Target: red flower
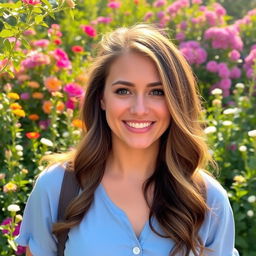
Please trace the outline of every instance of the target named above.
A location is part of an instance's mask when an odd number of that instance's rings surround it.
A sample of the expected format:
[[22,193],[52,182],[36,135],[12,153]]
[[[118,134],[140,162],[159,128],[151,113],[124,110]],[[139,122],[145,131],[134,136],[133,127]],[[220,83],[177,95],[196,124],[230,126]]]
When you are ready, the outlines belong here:
[[54,40],[55,45],[58,45],[62,44],[62,40],[59,38],[58,38]]
[[88,25],[82,25],[81,27],[86,34],[91,37],[95,37],[97,35],[96,31],[92,26]]
[[30,139],[36,139],[40,137],[40,133],[36,132],[28,132],[27,134],[26,132],[26,137]]
[[71,48],[74,53],[79,53],[84,51],[83,47],[78,45],[76,45]]

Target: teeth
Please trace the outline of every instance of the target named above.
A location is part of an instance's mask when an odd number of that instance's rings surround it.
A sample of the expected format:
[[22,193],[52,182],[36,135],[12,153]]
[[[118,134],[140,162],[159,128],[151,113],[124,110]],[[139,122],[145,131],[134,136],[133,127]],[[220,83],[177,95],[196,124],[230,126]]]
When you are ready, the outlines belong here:
[[153,123],[152,122],[142,123],[138,123],[126,122],[130,127],[137,128],[144,128],[149,126]]

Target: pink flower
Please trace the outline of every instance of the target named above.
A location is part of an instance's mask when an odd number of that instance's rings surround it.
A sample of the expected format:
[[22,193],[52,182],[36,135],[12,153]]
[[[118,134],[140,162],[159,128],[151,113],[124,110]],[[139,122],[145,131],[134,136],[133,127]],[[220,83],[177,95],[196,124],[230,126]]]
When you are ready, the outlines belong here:
[[194,41],[188,41],[180,44],[180,49],[183,54],[186,58],[190,64],[194,64],[199,65],[205,62],[207,58],[207,52],[202,48],[198,42]]
[[37,33],[32,29],[27,29],[29,30],[25,30],[23,33],[25,36],[34,35]]
[[22,0],[25,4],[32,5],[36,5],[41,3],[41,1],[39,0]]
[[26,93],[22,93],[20,94],[20,98],[23,100],[28,100],[30,98],[30,94],[28,92]]
[[108,17],[105,17],[101,16],[97,18],[97,22],[99,23],[108,24],[112,21],[112,18]]
[[153,12],[147,12],[144,17],[144,21],[146,21],[152,17],[153,16]]
[[224,90],[230,89],[231,85],[231,80],[229,78],[226,78],[222,79],[219,83],[219,87]]
[[215,61],[209,61],[206,66],[206,69],[211,72],[217,72],[218,70],[218,63]]
[[39,39],[41,40],[34,41],[33,44],[36,48],[37,47],[46,48],[49,44],[50,43],[49,40],[45,39]]
[[17,250],[15,253],[17,255],[24,255],[26,252],[26,247],[18,245]]
[[57,48],[53,53],[54,57],[56,60],[56,65],[60,68],[71,68],[71,63],[66,52],[63,50],[59,48]]
[[234,61],[238,60],[240,57],[240,53],[236,50],[232,50],[229,54],[230,59]]
[[202,0],[192,0],[192,4],[202,4]]
[[183,41],[185,38],[185,33],[181,31],[182,32],[177,33],[175,38],[177,39],[175,40]]
[[228,67],[227,64],[222,62],[222,64],[221,62],[218,66],[218,75],[222,78],[228,78],[230,76],[230,72]]
[[50,59],[49,56],[39,52],[31,52],[28,57],[24,60],[23,60],[21,64],[25,69],[29,68],[33,68],[37,66],[39,66],[46,65],[50,63]]
[[86,34],[91,37],[95,37],[97,35],[96,31],[92,26],[88,25],[81,25],[81,27]]
[[84,91],[82,87],[75,83],[71,83],[67,84],[64,88],[64,91],[67,92],[68,96],[71,97],[81,97],[83,95]]
[[215,11],[218,16],[222,16],[226,15],[226,11],[224,7],[220,4],[218,3],[214,3],[214,5]]
[[217,21],[217,16],[215,12],[211,11],[206,11],[205,14],[206,19],[209,24],[210,25],[212,26],[216,25]]
[[166,0],[156,0],[153,4],[154,7],[160,7],[166,4],[167,3]]
[[42,120],[40,121],[39,122],[39,126],[42,130],[46,130],[50,125],[50,120]]
[[[22,222],[19,222],[15,227],[15,228],[12,235],[15,236],[17,236],[19,234],[20,228],[20,223]],[[3,220],[1,224],[1,226],[4,225],[11,225],[12,221],[12,218],[7,218]],[[6,229],[3,229],[2,232],[3,234],[7,234],[10,232]]]
[[120,2],[112,1],[108,3],[107,6],[108,7],[114,9],[120,8],[121,4]]
[[165,15],[164,11],[160,11],[156,13],[158,14],[157,15],[158,19],[162,19]]
[[242,77],[241,76],[241,70],[237,67],[233,67],[230,71],[230,78],[235,79]]
[[181,30],[186,30],[187,26],[187,22],[186,21],[182,21],[178,26]]
[[66,108],[74,110],[75,109],[75,105],[74,101],[73,101],[70,99],[68,99],[65,104],[66,106]]

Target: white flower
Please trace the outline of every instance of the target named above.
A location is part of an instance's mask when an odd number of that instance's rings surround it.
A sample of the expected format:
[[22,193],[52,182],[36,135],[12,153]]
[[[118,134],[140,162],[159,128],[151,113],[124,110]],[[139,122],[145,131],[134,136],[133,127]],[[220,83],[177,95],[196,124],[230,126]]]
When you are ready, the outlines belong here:
[[49,147],[53,147],[53,142],[48,139],[44,138],[41,138],[40,142],[45,145]]
[[239,151],[243,152],[247,151],[247,147],[243,145],[239,147]]
[[244,87],[245,87],[243,83],[237,83],[235,86],[235,88],[239,89],[237,88],[244,89]]
[[8,211],[15,212],[20,211],[20,207],[19,206],[15,204],[12,204],[8,206],[7,209]]
[[19,156],[23,156],[23,152],[22,151],[18,151],[17,154]]
[[215,95],[222,95],[222,89],[216,88],[210,92],[212,93],[210,94]]
[[216,132],[216,130],[217,130],[215,126],[208,126],[210,127],[206,127],[204,130],[205,134],[208,134]]
[[69,133],[67,132],[63,132],[62,136],[66,138],[67,137],[69,136]]
[[227,115],[231,114],[235,114],[241,111],[237,108],[228,108],[224,110],[223,113],[223,114]]
[[23,149],[24,148],[20,145],[16,145],[15,148],[17,151],[22,151]]
[[253,210],[248,210],[247,212],[247,216],[251,217],[255,215],[254,214]]
[[248,135],[251,137],[256,137],[256,130],[252,130],[248,132]]
[[46,168],[43,166],[38,166],[38,168],[41,172],[42,171]]
[[221,123],[225,126],[231,126],[233,124],[232,121],[226,120]]
[[74,130],[73,133],[75,135],[80,135],[82,133],[78,130]]
[[252,196],[249,196],[247,200],[248,200],[249,203],[254,203],[256,200],[256,196],[254,195],[250,195]]
[[1,103],[0,106],[0,110],[3,109],[3,105]]

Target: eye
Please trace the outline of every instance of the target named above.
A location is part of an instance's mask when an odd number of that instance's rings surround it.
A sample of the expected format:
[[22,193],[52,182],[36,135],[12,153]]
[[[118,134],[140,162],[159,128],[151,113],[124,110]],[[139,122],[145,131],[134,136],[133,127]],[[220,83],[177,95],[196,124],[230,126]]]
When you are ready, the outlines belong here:
[[129,90],[128,90],[124,88],[120,88],[116,90],[115,93],[121,95],[125,95],[130,94]]
[[164,91],[161,89],[155,89],[151,91],[151,94],[157,96],[164,96]]

